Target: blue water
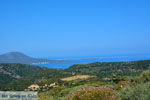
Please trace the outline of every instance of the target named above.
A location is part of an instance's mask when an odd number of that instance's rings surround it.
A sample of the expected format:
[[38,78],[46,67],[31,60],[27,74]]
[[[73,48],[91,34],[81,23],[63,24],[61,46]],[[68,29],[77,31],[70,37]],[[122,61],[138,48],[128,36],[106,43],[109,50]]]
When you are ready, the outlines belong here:
[[42,64],[37,64],[40,66],[48,67],[49,68],[53,68],[64,69],[69,67],[75,64],[86,64],[95,62],[99,62],[96,60],[76,60],[78,61],[74,61],[60,62],[56,63]]
[[73,59],[73,58],[68,60],[67,58],[68,61],[64,62],[51,63],[47,64],[38,64],[39,66],[48,67],[46,68],[51,68],[64,69],[69,67],[75,64],[87,64],[97,62],[124,62],[131,61],[146,60],[150,60],[150,56],[131,56],[133,57],[127,56],[115,56],[111,57],[99,57],[87,58],[83,58]]

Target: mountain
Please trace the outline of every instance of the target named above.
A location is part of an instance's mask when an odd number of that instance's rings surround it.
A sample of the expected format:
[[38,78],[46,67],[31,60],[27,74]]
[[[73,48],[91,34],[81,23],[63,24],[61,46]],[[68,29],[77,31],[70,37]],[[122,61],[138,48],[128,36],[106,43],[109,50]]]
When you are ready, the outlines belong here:
[[26,55],[22,53],[18,52],[10,52],[0,55],[0,63],[16,63],[31,64],[40,64],[45,63],[56,62],[60,62],[64,60],[55,60],[41,59],[33,58]]

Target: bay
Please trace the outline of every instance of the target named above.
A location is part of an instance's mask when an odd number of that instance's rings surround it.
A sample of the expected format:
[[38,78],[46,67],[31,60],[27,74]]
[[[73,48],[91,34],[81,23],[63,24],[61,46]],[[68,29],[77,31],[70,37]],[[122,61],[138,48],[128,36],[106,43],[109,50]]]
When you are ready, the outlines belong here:
[[66,61],[62,62],[57,62],[45,64],[38,64],[36,65],[41,66],[49,68],[62,69],[69,68],[71,66],[75,64],[86,64],[98,62],[128,62],[132,61],[145,60],[149,60],[150,58],[150,56],[114,56],[112,57],[98,57],[84,58],[74,58],[66,59]]

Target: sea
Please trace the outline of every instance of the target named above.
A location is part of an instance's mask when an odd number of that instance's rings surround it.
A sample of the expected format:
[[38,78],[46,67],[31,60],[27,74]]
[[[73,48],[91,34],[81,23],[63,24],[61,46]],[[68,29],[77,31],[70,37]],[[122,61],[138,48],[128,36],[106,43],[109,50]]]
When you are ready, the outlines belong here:
[[36,64],[36,65],[49,68],[60,69],[65,69],[70,67],[76,64],[86,64],[98,62],[129,62],[133,61],[146,60],[150,60],[150,55],[146,55],[142,56],[111,56],[95,57],[82,57],[74,58],[76,57],[66,58],[49,58],[47,59],[54,60],[67,60],[63,62],[54,62],[46,64]]

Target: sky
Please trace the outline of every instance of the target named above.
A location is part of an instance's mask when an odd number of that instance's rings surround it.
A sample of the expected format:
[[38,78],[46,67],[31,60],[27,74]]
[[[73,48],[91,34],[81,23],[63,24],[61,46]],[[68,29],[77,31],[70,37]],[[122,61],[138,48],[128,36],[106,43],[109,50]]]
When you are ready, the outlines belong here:
[[150,0],[0,0],[0,54],[8,52],[16,51],[24,53],[31,56],[38,57],[58,57],[81,56],[88,56],[111,55],[121,55],[144,54],[150,54]]

